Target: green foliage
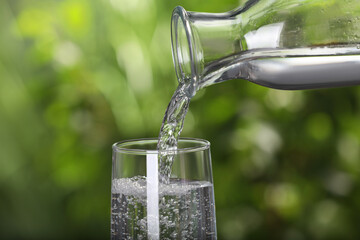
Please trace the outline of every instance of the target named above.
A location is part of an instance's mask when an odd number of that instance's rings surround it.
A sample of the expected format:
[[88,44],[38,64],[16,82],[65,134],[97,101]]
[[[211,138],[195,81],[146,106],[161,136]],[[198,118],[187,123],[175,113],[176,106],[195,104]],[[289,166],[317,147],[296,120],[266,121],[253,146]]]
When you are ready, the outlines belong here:
[[[107,239],[110,233],[111,145],[116,141],[135,138],[157,136],[166,106],[177,85],[171,59],[170,38],[170,18],[172,9],[179,4],[192,11],[224,12],[238,6],[238,0],[219,1],[111,0],[3,0],[0,4],[0,239]],[[360,147],[360,91],[359,87],[297,92],[272,90],[243,81],[234,80],[201,90],[191,104],[182,136],[206,138],[212,143],[212,152],[219,239],[360,239],[358,224],[360,208]]]

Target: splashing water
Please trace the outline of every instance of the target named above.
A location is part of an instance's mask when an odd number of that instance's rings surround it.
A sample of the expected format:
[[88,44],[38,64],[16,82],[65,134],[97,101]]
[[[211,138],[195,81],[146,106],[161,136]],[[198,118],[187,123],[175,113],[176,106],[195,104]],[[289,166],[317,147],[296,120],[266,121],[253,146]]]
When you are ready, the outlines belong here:
[[[184,120],[189,107],[190,100],[193,94],[189,94],[191,88],[190,84],[183,80],[179,85],[172,97],[168,106],[166,110],[161,129],[160,131],[158,144],[157,146],[160,151],[159,158],[159,181],[163,183],[168,183],[170,178],[173,159],[174,157],[171,153],[171,151],[176,151],[177,147],[177,143],[181,132],[183,128]],[[166,150],[162,152],[161,150]]]

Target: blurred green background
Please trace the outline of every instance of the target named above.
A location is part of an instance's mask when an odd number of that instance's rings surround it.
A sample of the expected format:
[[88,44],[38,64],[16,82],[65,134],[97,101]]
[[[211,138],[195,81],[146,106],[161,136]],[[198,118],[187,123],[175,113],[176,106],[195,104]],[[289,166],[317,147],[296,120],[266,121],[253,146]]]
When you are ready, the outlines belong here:
[[[177,4],[194,11],[223,12],[237,7],[240,2],[233,0],[182,0],[0,0],[0,239],[109,239],[110,232],[111,144],[120,140],[157,136],[167,104],[177,85],[171,57],[170,40],[170,19],[172,10]],[[306,91],[282,91],[269,89],[239,80],[233,80],[201,90],[192,101],[182,136],[208,139],[212,144],[212,151],[219,239],[275,239],[294,240],[317,239],[360,239],[360,175],[360,87]]]

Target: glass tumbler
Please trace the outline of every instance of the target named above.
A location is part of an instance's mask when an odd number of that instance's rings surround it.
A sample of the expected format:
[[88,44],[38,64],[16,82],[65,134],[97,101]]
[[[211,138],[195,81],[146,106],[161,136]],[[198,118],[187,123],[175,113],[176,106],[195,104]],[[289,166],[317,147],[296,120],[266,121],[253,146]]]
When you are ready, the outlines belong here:
[[[210,143],[206,140],[186,138],[180,138],[176,150],[157,151],[157,139],[140,139],[120,142],[113,144],[111,216],[111,240],[130,239],[216,239],[216,223],[210,149]],[[159,168],[158,157],[160,153],[172,158],[171,174],[166,184],[159,180],[159,175],[163,172]]]

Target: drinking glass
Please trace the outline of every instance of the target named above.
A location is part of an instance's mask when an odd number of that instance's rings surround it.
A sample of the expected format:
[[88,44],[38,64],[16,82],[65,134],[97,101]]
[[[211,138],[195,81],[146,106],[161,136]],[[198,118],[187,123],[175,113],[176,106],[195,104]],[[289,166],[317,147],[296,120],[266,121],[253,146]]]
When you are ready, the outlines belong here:
[[[157,150],[157,139],[141,139],[118,142],[113,145],[112,174],[111,224],[111,240],[128,239],[217,239],[214,196],[210,149],[210,143],[206,140],[187,138],[179,138],[177,150]],[[167,182],[159,181],[159,167],[158,158],[159,154],[172,157],[171,175]]]

